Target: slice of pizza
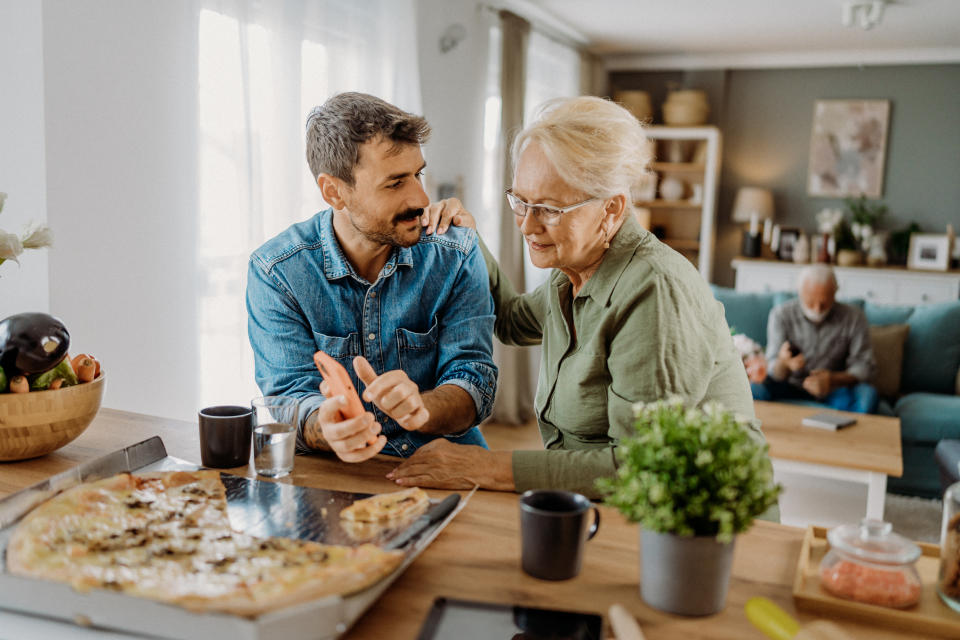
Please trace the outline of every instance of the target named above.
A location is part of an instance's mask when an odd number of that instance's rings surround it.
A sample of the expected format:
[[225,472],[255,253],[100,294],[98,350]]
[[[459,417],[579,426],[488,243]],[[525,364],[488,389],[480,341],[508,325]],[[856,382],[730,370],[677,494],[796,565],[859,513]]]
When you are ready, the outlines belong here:
[[19,523],[7,548],[6,561],[10,573],[70,583],[76,590],[109,589],[180,605],[195,611],[217,611],[250,617],[324,596],[350,594],[366,588],[392,572],[402,562],[403,554],[368,545],[345,547],[287,538],[257,538],[230,529],[225,490],[217,471],[190,472],[160,472],[138,475],[124,474],[74,487],[36,507]]
[[340,511],[341,519],[349,521],[373,523],[400,520],[413,519],[425,512],[429,506],[429,497],[422,489],[415,487],[409,489],[388,493],[374,495],[357,501]]

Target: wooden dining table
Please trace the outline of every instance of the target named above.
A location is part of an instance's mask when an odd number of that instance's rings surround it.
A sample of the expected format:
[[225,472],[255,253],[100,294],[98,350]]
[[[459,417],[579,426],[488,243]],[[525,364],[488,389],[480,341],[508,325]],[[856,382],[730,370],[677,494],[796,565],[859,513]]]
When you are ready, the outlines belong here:
[[[817,618],[795,608],[790,590],[805,530],[761,521],[736,539],[733,572],[725,610],[713,616],[690,618],[663,613],[646,605],[639,596],[639,530],[613,509],[602,505],[599,533],[586,546],[582,570],[577,577],[562,582],[543,581],[526,575],[520,568],[521,540],[517,494],[480,490],[473,495],[465,507],[420,556],[343,636],[350,639],[415,639],[434,599],[441,596],[481,601],[606,614],[611,605],[619,602],[635,615],[648,639],[717,639],[744,640],[765,638],[746,618],[743,605],[753,596],[766,596],[805,624]],[[0,498],[88,460],[159,434],[170,455],[199,464],[198,424],[102,408],[92,425],[75,441],[53,453],[31,460],[0,463]],[[278,482],[356,492],[384,492],[398,488],[384,477],[398,463],[396,458],[380,456],[361,464],[346,464],[327,454],[297,456],[293,473]],[[915,638],[913,634],[835,619],[852,638],[874,639]],[[233,469],[233,473],[254,476],[252,467]],[[450,492],[430,490],[431,497],[440,498]]]

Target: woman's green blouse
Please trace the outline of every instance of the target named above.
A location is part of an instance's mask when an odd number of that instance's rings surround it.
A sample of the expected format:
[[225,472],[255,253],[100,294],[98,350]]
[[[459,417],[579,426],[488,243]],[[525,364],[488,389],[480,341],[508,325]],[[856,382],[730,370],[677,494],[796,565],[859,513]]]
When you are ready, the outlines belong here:
[[595,498],[595,479],[613,474],[616,468],[614,449],[619,440],[633,430],[633,403],[654,401],[678,394],[689,406],[716,400],[744,417],[754,418],[752,397],[742,362],[734,347],[721,304],[715,300],[706,282],[687,259],[663,244],[628,214],[597,270],[574,298],[569,278],[555,269],[549,280],[533,292],[519,295],[483,245],[496,309],[496,335],[503,343],[515,345],[543,344],[535,409],[545,451],[514,451],[512,463],[516,489],[555,488],[573,490]]

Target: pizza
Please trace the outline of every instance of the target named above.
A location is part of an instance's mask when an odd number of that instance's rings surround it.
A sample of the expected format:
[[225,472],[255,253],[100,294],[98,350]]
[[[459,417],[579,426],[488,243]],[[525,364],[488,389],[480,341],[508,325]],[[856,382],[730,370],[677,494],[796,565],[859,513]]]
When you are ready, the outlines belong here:
[[340,518],[346,522],[379,523],[402,520],[412,519],[422,514],[429,506],[429,497],[422,489],[415,487],[395,492],[374,495],[357,501],[340,511]]
[[71,488],[35,508],[18,524],[7,547],[6,562],[9,573],[64,582],[81,591],[97,588],[113,590],[174,604],[199,612],[221,612],[249,617],[329,595],[345,595],[365,589],[390,573],[402,562],[403,552],[385,551],[372,544],[348,547],[280,537],[260,538],[232,530],[229,522],[225,489],[216,470],[123,474]]

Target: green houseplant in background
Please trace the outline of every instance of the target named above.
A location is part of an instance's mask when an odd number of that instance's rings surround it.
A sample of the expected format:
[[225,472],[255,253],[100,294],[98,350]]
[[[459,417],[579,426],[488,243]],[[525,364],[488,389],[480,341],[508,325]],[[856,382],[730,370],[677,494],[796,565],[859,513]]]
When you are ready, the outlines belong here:
[[861,263],[861,256],[860,249],[857,238],[854,234],[850,223],[844,219],[835,227],[834,234],[834,239],[836,251],[836,262],[838,266],[853,266]]
[[679,397],[635,406],[635,433],[621,440],[617,448],[618,470],[614,477],[598,480],[598,487],[606,496],[606,503],[619,509],[629,520],[641,524],[641,595],[646,602],[659,609],[684,615],[708,615],[723,609],[728,587],[735,535],[747,530],[755,518],[776,504],[780,489],[774,482],[767,446],[746,422],[717,404],[708,404],[702,409],[685,407]]

